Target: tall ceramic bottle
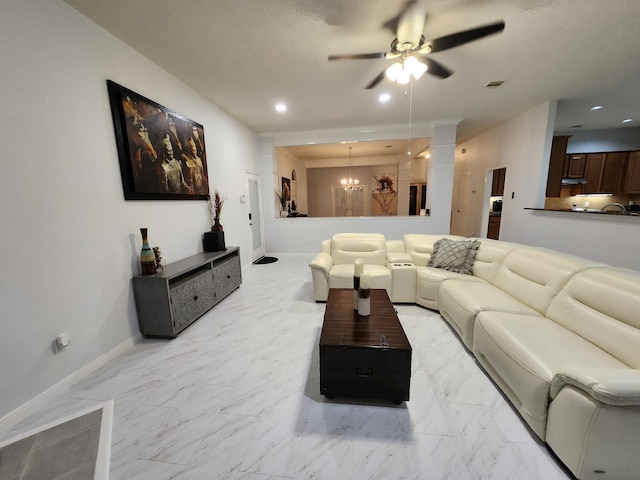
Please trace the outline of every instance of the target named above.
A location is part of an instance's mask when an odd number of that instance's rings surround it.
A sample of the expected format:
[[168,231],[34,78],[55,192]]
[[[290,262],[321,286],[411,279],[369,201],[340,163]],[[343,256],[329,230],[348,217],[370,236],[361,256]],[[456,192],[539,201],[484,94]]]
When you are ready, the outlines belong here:
[[142,275],[151,275],[157,273],[155,255],[153,251],[149,245],[147,237],[147,228],[140,228],[143,243],[140,255],[141,271]]

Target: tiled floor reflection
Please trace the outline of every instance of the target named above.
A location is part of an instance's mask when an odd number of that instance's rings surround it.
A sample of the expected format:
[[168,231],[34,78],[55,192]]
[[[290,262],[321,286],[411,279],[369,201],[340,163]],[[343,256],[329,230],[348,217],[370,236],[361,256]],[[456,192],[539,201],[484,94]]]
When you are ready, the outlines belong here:
[[[145,340],[120,357],[96,371],[11,431],[30,428],[105,400],[115,399],[110,474],[111,480],[226,479],[258,480],[277,479],[348,479],[557,480],[569,478],[544,448],[535,442],[522,423],[437,313],[412,305],[397,305],[399,316],[413,348],[411,390],[411,400],[399,406],[385,402],[336,399],[330,402],[319,394],[318,342],[325,304],[314,303],[308,255],[280,255],[277,263],[244,267],[242,286],[175,340]],[[1,432],[1,439],[13,432]]]

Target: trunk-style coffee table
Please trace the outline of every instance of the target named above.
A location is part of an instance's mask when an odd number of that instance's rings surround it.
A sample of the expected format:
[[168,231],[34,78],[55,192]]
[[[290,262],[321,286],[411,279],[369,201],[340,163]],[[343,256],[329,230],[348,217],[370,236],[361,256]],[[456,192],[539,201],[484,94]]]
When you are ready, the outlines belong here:
[[353,289],[330,289],[319,343],[320,361],[320,389],[322,394],[329,398],[336,396],[351,396],[388,399],[398,404],[409,399],[412,349],[399,321],[393,305],[384,289],[371,289],[371,314],[367,317],[360,317],[353,307]]

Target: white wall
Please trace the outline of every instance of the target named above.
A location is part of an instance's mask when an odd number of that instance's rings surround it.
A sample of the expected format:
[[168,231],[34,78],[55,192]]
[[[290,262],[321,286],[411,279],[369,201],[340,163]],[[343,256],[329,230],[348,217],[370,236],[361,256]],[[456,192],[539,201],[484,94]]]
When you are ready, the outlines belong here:
[[568,142],[567,149],[567,153],[612,152],[617,151],[640,150],[640,127],[622,127],[624,128],[580,131],[572,131],[554,134],[559,135],[571,135]]
[[[547,102],[524,113],[475,138],[456,147],[456,159],[454,189],[454,201],[457,197],[457,186],[460,175],[471,172],[471,187],[474,192],[469,219],[474,230],[480,231],[489,206],[485,199],[485,182],[487,170],[507,166],[507,171],[500,234],[501,240],[546,247],[599,261],[616,266],[640,270],[640,258],[637,254],[637,243],[640,238],[640,219],[636,217],[611,217],[580,215],[565,213],[534,212],[524,208],[543,207],[553,122],[555,118],[555,102]],[[512,191],[515,198],[511,198]]]
[[[159,245],[168,263],[201,251],[201,235],[210,227],[205,201],[124,201],[106,84],[109,78],[204,125],[210,184],[228,198],[222,216],[227,245],[240,245],[244,263],[250,262],[250,235],[245,204],[240,204],[240,194],[245,192],[245,171],[255,171],[257,141],[253,133],[192,90],[59,0],[3,0],[0,18],[0,96],[3,106],[0,112],[3,167],[0,179],[0,220],[2,228],[0,307],[4,338],[0,352],[0,418],[139,333],[130,280],[138,271],[137,257],[141,244],[139,227],[148,227],[150,244]],[[69,333],[72,342],[68,349],[55,355],[51,341],[61,332]]]

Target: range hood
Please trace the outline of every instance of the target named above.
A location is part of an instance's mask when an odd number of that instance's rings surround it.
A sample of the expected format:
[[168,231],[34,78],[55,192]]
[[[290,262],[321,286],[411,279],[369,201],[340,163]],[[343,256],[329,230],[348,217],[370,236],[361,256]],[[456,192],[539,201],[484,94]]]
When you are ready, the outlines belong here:
[[563,178],[561,182],[563,186],[564,185],[575,185],[586,184],[586,180],[583,178]]

